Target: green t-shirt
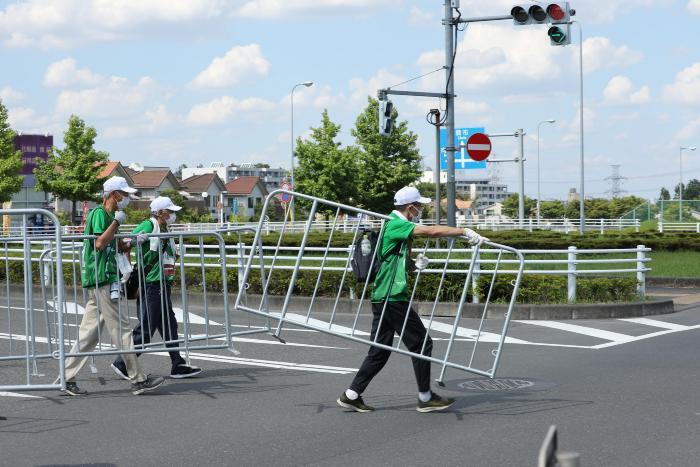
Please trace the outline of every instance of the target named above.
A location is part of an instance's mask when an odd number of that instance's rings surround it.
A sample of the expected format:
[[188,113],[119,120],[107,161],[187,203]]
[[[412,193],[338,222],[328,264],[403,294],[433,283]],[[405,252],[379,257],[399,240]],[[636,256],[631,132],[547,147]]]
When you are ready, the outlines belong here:
[[[85,239],[83,246],[83,261],[81,278],[82,286],[86,288],[94,288],[110,284],[118,281],[118,272],[116,260],[116,240],[114,240],[102,250],[94,249],[94,239]],[[85,229],[85,235],[91,235],[98,236],[105,232],[109,225],[114,221],[114,217],[105,210],[103,206],[98,206],[90,211],[86,220]]]
[[[159,262],[159,253],[150,249],[151,240],[142,243],[141,248],[144,268],[150,267],[151,269],[145,279],[146,282],[160,282],[161,272],[161,268]],[[170,268],[172,274],[166,274],[165,277],[166,282],[172,283],[174,279],[174,263],[175,255],[170,243],[170,239],[161,238],[159,241],[159,247],[162,251],[162,264],[164,268]],[[146,219],[135,228],[132,233],[136,234],[141,233],[151,234],[154,230],[154,225],[152,219]],[[161,227],[160,232],[167,233],[167,227]]]
[[389,302],[408,302],[410,297],[408,290],[407,275],[407,259],[411,248],[412,236],[415,224],[398,216],[394,211],[390,215],[390,220],[386,223],[383,234],[378,246],[378,260],[380,260],[380,268],[375,279],[371,300],[375,303],[382,302],[388,297]]

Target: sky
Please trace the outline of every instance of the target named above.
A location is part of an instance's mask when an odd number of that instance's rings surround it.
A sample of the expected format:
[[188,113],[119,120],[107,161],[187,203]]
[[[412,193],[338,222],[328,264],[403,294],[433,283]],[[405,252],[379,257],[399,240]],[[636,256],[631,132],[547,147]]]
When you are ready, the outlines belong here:
[[[444,93],[445,79],[444,62],[443,0],[0,0],[0,98],[9,110],[11,124],[16,131],[51,133],[60,148],[69,115],[76,114],[98,130],[97,149],[108,151],[112,160],[160,166],[258,162],[289,168],[291,155],[290,91],[298,82],[313,81],[315,85],[294,91],[294,136],[308,136],[310,127],[318,126],[324,108],[342,128],[341,142],[353,144],[350,131],[358,114],[377,90],[428,74],[394,89]],[[585,157],[586,196],[609,197],[611,165],[619,164],[623,190],[646,199],[656,198],[662,185],[672,190],[679,178],[679,147],[700,145],[700,0],[581,0],[570,2],[583,29]],[[459,34],[455,69],[456,127],[485,127],[489,133],[508,133],[520,128],[525,129],[525,195],[537,197],[537,129],[540,121],[556,119],[540,126],[541,190],[543,199],[564,199],[569,189],[579,184],[579,40],[575,24],[572,44],[563,48],[550,46],[546,25],[514,26],[511,21],[475,23]],[[445,106],[439,99],[396,96],[391,100],[417,136],[426,167],[434,166],[435,131],[424,119],[428,109]],[[508,14],[514,2],[499,0],[461,0],[462,18]],[[458,177],[496,177],[516,192],[519,183],[514,163],[499,163],[484,169],[459,172]],[[700,152],[683,151],[683,179],[700,178]],[[516,155],[515,139],[495,138],[492,158],[508,158]]]

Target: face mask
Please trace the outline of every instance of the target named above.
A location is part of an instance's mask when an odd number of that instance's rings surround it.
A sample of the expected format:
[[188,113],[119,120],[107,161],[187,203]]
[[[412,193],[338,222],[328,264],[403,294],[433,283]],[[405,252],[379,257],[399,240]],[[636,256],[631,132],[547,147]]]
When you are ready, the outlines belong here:
[[127,196],[128,197],[124,197],[116,203],[119,209],[123,209],[127,206],[128,206],[130,202],[130,198]]
[[415,223],[419,223],[420,220],[422,216],[422,209],[419,209],[415,208],[417,209],[417,213],[416,215],[411,217],[411,222]]
[[168,219],[166,219],[166,225],[170,225],[174,223],[176,219],[176,214],[174,213],[170,213]]

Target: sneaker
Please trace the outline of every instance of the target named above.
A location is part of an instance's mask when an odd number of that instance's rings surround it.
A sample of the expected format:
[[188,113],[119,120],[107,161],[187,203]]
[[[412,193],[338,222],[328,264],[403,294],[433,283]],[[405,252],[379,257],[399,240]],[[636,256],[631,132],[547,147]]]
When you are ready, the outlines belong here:
[[163,384],[165,380],[162,376],[153,376],[149,375],[145,381],[140,382],[132,384],[133,388],[132,394],[139,395],[154,390]]
[[338,405],[344,408],[353,410],[362,413],[370,412],[375,410],[375,408],[365,404],[361,396],[354,400],[349,399],[344,391],[337,400]]
[[87,395],[89,391],[82,389],[80,389],[77,384],[78,383],[72,382],[66,382],[66,387],[63,391],[64,394],[72,396],[76,396]]
[[193,377],[199,375],[202,371],[202,369],[198,367],[185,364],[180,364],[172,368],[170,376],[171,378],[180,379]]
[[129,376],[128,376],[126,368],[124,362],[120,361],[121,362],[115,362],[110,365],[114,372],[122,379],[126,380],[130,380]]
[[418,412],[425,413],[429,412],[445,410],[455,403],[456,400],[452,398],[444,398],[433,392],[431,399],[426,402],[423,402],[419,400],[416,409]]

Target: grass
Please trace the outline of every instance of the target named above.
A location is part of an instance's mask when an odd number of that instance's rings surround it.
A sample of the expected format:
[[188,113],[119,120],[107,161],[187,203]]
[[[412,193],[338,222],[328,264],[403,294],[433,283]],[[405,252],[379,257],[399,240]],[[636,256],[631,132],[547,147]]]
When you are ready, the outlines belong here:
[[650,256],[652,260],[649,264],[652,270],[647,274],[652,277],[700,277],[700,252],[694,251],[679,251],[677,252],[651,252]]

